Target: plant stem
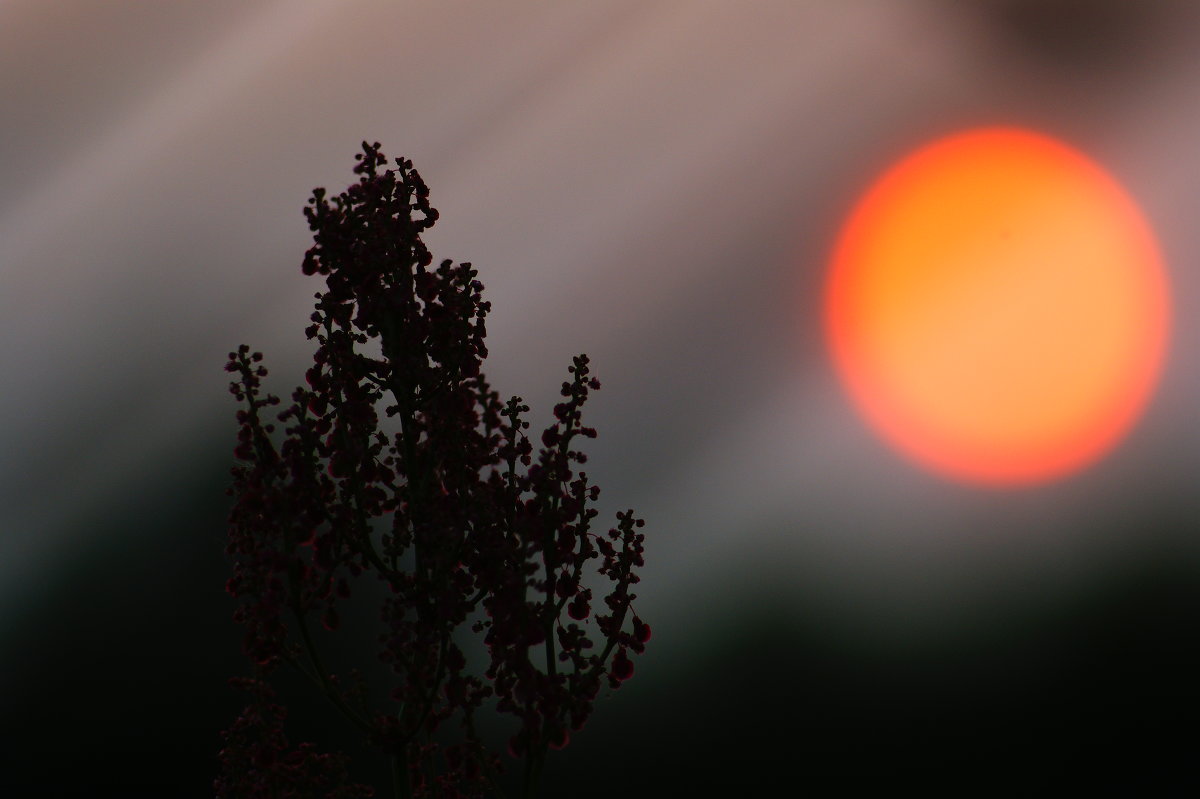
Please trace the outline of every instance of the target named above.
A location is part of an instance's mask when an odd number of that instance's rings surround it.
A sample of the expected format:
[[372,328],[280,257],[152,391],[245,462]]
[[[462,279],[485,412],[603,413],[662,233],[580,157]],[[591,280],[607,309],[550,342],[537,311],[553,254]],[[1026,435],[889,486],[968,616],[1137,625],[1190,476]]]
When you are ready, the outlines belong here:
[[543,743],[536,752],[531,748],[526,757],[524,773],[523,799],[535,799],[541,772],[545,757],[545,744]]
[[390,757],[390,763],[393,781],[393,794],[396,799],[411,799],[412,795],[412,789],[406,764],[401,762],[402,755],[394,753]]
[[340,692],[332,683],[320,660],[317,650],[311,638],[303,612],[293,606],[292,610],[297,620],[304,646],[311,665],[326,695],[344,715],[349,720],[362,732],[371,733],[374,729],[372,724],[358,713],[345,702]]

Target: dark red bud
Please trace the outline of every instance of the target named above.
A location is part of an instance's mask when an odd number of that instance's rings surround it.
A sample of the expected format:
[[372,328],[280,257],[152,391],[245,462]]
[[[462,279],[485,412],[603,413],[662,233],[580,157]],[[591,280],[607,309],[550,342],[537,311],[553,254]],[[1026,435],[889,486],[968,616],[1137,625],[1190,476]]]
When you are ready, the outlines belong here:
[[639,643],[643,644],[649,641],[651,637],[651,627],[635,615],[633,619],[633,633],[634,637]]
[[582,593],[568,604],[568,613],[570,617],[578,621],[586,619],[590,612],[589,603]]
[[611,673],[614,678],[620,681],[624,681],[628,679],[632,676],[634,669],[632,661],[630,660],[624,647],[620,647],[613,661],[611,669]]
[[550,736],[548,741],[550,749],[557,750],[562,750],[568,745],[570,738],[568,730],[564,728],[557,731]]
[[333,631],[337,629],[339,625],[339,619],[337,613],[333,608],[329,608],[324,614],[322,618],[322,625],[328,630]]

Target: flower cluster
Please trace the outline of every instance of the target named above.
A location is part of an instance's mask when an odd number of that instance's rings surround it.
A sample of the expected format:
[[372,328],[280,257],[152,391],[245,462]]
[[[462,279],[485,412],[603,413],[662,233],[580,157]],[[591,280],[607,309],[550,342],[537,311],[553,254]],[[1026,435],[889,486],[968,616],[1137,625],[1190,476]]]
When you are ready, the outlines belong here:
[[374,792],[369,786],[353,783],[348,779],[346,758],[341,755],[317,753],[313,744],[304,743],[293,749],[289,745],[282,726],[287,714],[286,708],[273,701],[274,693],[266,683],[251,678],[233,681],[254,695],[255,701],[244,710],[229,730],[223,732],[224,746],[218,755],[223,772],[214,785],[217,796],[236,796],[242,799],[306,799],[313,796],[324,796],[330,799],[360,799],[373,796]]
[[[256,676],[246,683],[256,700],[226,735],[218,796],[286,795],[297,775],[312,774],[311,795],[354,796],[359,788],[328,777],[343,761],[314,753],[309,744],[290,751],[281,730],[282,710],[268,701],[264,682],[280,662],[292,663],[380,750],[392,758],[396,796],[476,796],[493,789],[503,761],[485,748],[475,730],[474,713],[488,700],[520,721],[508,753],[524,761],[525,794],[531,796],[548,749],[561,749],[586,722],[602,684],[615,688],[634,673],[630,655],[643,652],[651,630],[632,610],[645,539],[632,511],[618,514],[617,526],[601,534],[592,529],[599,489],[589,481],[580,442],[597,434],[582,422],[582,406],[599,386],[584,355],[574,359],[553,416],[535,451],[521,397],[502,402],[481,373],[488,308],[472,265],[443,261],[435,268],[420,235],[438,218],[421,177],[405,159],[389,170],[379,145],[364,144],[355,170],[360,179],[337,197],[317,188],[304,211],[315,239],[303,262],[303,273],[326,278],[306,333],[318,345],[305,381],[275,418],[286,427],[279,447],[266,411],[282,402],[262,389],[262,356],[244,345],[229,355],[230,389],[241,404],[228,548],[235,570],[228,584]],[[351,687],[326,669],[317,646],[316,624],[335,632],[353,580],[370,572],[387,586],[380,611],[380,657],[392,674],[383,707],[372,707],[362,678]],[[483,675],[471,674],[461,644],[469,630],[482,635],[491,661]],[[434,734],[452,717],[461,721],[461,742],[444,746]],[[595,613],[590,582],[610,585]],[[379,410],[396,430],[384,433]]]

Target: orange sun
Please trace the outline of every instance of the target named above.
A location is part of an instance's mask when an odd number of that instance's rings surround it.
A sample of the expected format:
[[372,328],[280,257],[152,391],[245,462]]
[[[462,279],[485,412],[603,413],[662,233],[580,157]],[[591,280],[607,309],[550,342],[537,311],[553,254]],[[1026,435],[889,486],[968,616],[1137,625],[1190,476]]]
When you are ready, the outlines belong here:
[[1153,233],[1132,200],[1100,166],[1055,139],[1019,129],[985,127],[932,142],[893,165],[863,194],[839,234],[826,286],[825,326],[834,363],[851,397],[870,425],[890,444],[933,471],[965,482],[1004,486],[1044,482],[1082,469],[1112,448],[1138,418],[1156,384],[1164,358],[1169,322],[1168,286]]

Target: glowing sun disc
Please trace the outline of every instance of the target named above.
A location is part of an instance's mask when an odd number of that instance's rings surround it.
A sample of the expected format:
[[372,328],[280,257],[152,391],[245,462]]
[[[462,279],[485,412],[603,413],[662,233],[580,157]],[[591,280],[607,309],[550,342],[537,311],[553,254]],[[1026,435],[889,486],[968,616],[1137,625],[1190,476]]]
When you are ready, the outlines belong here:
[[855,204],[836,241],[824,295],[825,327],[833,363],[856,408],[886,442],[927,468],[958,481],[1002,486],[1045,482],[1080,470],[1110,451],[1140,416],[1157,382],[1165,355],[1169,321],[1168,285],[1154,234],[1131,198],[1098,164],[1053,138],[1019,129],[984,127],[928,143],[887,169]]

